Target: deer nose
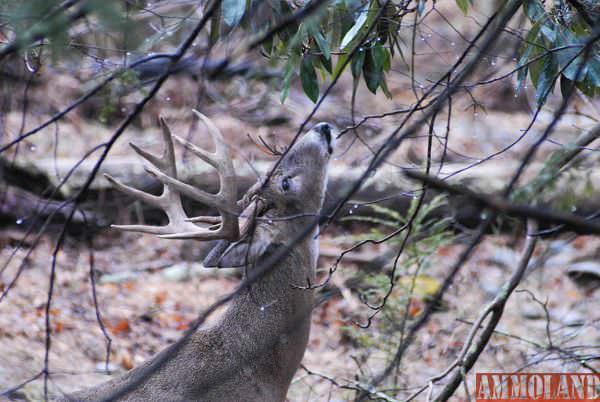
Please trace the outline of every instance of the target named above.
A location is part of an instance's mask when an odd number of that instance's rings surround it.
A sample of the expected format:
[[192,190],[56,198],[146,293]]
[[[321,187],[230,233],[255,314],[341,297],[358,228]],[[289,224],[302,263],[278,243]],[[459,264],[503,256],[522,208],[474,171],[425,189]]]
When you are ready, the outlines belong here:
[[328,148],[329,153],[331,154],[333,150],[332,147],[332,131],[331,126],[327,123],[318,123],[314,128],[314,130],[320,133],[326,141]]

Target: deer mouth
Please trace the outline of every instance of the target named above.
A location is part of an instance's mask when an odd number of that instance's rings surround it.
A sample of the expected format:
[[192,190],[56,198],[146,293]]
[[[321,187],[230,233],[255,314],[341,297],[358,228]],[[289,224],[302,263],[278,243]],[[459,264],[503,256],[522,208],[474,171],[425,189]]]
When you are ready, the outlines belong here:
[[325,123],[320,123],[314,126],[313,130],[317,131],[325,141],[327,146],[327,151],[330,156],[333,152],[333,137],[332,132],[333,128],[330,124],[323,122]]

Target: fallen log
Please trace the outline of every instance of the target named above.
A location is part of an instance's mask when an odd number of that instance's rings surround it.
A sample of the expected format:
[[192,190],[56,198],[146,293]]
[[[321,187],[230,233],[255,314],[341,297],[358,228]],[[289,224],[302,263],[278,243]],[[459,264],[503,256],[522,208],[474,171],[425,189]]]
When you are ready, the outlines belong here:
[[[378,170],[368,178],[345,211],[347,213],[356,206],[361,206],[355,213],[368,214],[370,209],[362,205],[382,200],[379,204],[404,213],[410,205],[413,192],[419,189],[419,185],[407,179],[400,169],[388,165]],[[571,169],[568,175],[563,175],[543,199],[544,203],[561,205],[572,203],[572,209],[584,213],[600,210],[600,169],[580,169]],[[450,183],[460,183],[489,194],[499,193],[508,181],[510,176],[518,167],[518,161],[492,161],[467,169],[467,164],[445,164],[440,177],[459,171],[463,173],[449,179]],[[160,185],[144,171],[144,167],[136,158],[114,157],[107,160],[100,169],[100,173],[107,173],[124,183],[148,191],[160,192]],[[346,193],[349,188],[363,174],[364,168],[333,165],[330,174],[326,205],[330,205]],[[199,160],[182,165],[179,171],[179,177],[190,184],[213,192],[218,190],[218,177],[210,167]],[[459,223],[471,225],[479,221],[481,210],[476,204],[463,202],[459,196],[451,201],[447,209],[438,213],[447,216],[450,212]],[[258,161],[251,165],[239,163],[236,168],[240,193],[244,192],[257,181],[258,174],[265,174],[272,162]],[[23,167],[38,172],[57,170],[59,177],[64,177],[79,160],[72,158],[60,158],[56,160],[50,159],[42,159]],[[101,199],[109,204],[114,198],[123,203],[123,198],[114,191],[106,179],[99,174],[92,184],[86,207],[89,209],[95,200]],[[93,169],[93,162],[83,162],[61,189],[65,197],[73,196],[79,190]],[[527,182],[543,169],[543,163],[535,163],[529,168],[523,182]],[[190,204],[186,207],[202,212],[202,206]],[[53,176],[48,178],[52,185],[57,186],[60,182]],[[95,211],[102,214],[107,211]],[[144,211],[149,211],[145,205]]]
[[[520,188],[542,194],[537,203],[587,214],[600,210],[600,169],[592,169],[583,154],[575,158],[580,147],[587,146],[600,135],[600,125],[579,136],[574,147],[565,147],[556,152],[548,160],[558,162],[562,166],[569,162],[571,169],[556,180],[548,181],[547,176],[551,174],[548,163],[532,163],[523,175]],[[37,195],[29,192],[31,186],[35,188],[57,188],[61,177],[71,176],[60,188],[59,199],[48,203],[47,211],[57,210],[60,204],[55,204],[63,197],[68,198],[77,194],[94,168],[94,161],[88,160],[81,163],[77,158],[47,158],[27,162],[17,161],[16,168],[26,180],[20,182],[21,190],[11,186],[10,201],[0,206],[0,215],[16,218],[38,212],[41,194]],[[161,190],[161,185],[145,172],[143,164],[135,157],[111,157],[105,161],[91,187],[84,208],[95,213],[95,225],[104,225],[115,220],[119,212],[130,214],[131,208],[121,208],[133,203],[116,192],[102,174],[107,173],[125,184],[155,193]],[[367,205],[374,202],[402,213],[406,212],[420,184],[408,179],[400,168],[388,164],[369,175],[351,202],[342,210],[342,214],[372,215],[376,213]],[[446,163],[438,177],[448,177],[448,183],[465,185],[474,190],[491,195],[500,193],[520,164],[519,160],[507,160],[500,158],[477,164]],[[346,194],[348,190],[364,173],[364,167],[350,167],[334,163],[330,171],[329,185],[325,203],[327,208]],[[218,191],[218,177],[212,168],[200,160],[194,159],[179,164],[178,175],[184,181],[211,192]],[[452,216],[458,224],[472,227],[481,220],[482,207],[466,198],[458,196],[450,199],[447,205],[437,210],[435,214],[441,217]],[[250,163],[236,163],[240,196],[272,167],[272,161],[258,161]],[[162,214],[147,205],[133,204],[137,206],[138,220],[160,221]],[[200,204],[186,203],[185,207],[192,215],[206,212]],[[77,221],[88,218],[76,214]],[[0,169],[0,180],[7,169]],[[430,191],[430,197],[437,195],[436,191]],[[56,172],[46,176],[45,172]]]

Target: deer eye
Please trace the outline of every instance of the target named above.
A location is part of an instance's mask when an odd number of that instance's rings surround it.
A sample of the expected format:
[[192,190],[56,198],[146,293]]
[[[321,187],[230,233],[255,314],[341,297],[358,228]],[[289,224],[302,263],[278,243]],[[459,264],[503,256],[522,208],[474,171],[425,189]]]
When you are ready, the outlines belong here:
[[284,192],[286,192],[289,190],[290,186],[290,177],[288,176],[282,180],[281,187]]

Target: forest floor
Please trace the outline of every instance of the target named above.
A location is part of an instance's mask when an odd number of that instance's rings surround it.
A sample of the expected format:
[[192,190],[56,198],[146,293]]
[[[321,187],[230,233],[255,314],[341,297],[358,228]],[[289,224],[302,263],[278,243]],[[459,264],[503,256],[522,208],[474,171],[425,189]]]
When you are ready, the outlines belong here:
[[[187,326],[201,311],[236,286],[240,279],[234,271],[206,269],[196,262],[182,261],[183,249],[192,245],[180,243],[170,243],[144,236],[128,234],[96,240],[93,253],[94,268],[102,273],[96,286],[99,310],[111,341],[109,369],[117,373],[134,367],[180,337]],[[498,330],[473,371],[503,372],[526,371],[582,371],[578,361],[566,355],[593,352],[600,341],[599,291],[588,291],[576,285],[564,272],[567,267],[583,262],[597,264],[600,241],[589,236],[579,236],[569,240],[561,239],[544,242],[532,263],[532,270],[510,301]],[[361,263],[342,264],[332,282],[342,292],[314,309],[310,341],[303,364],[311,373],[299,369],[289,393],[289,401],[348,400],[353,393],[339,389],[323,376],[340,382],[353,381],[359,372],[363,375],[378,372],[389,357],[390,345],[361,343],[360,330],[377,341],[377,320],[370,329],[358,330],[354,323],[363,321],[370,312],[347,287],[348,280],[359,275]],[[462,346],[472,322],[515,267],[520,246],[507,236],[495,235],[488,238],[461,272],[445,299],[444,311],[438,312],[422,331],[401,366],[398,387],[409,394],[450,364]],[[50,356],[51,390],[65,392],[106,380],[105,367],[106,341],[97,322],[89,279],[90,250],[74,242],[58,254],[56,285],[51,309],[52,343]],[[20,250],[15,261],[27,260],[26,266],[18,284],[0,306],[0,385],[4,389],[34,376],[42,368],[45,349],[45,313],[49,265],[53,244],[48,237],[29,256],[27,247]],[[439,279],[462,248],[459,243],[439,248],[427,276]],[[21,234],[2,230],[2,259],[7,258]],[[323,237],[322,243],[327,252],[350,245],[349,237]],[[36,381],[24,387],[22,394],[32,401],[42,398],[42,382]],[[321,256],[318,266],[325,271],[334,260]],[[381,250],[365,249],[360,258],[374,258]],[[469,385],[474,387],[474,375],[469,375]],[[16,264],[7,273],[13,274]]]

